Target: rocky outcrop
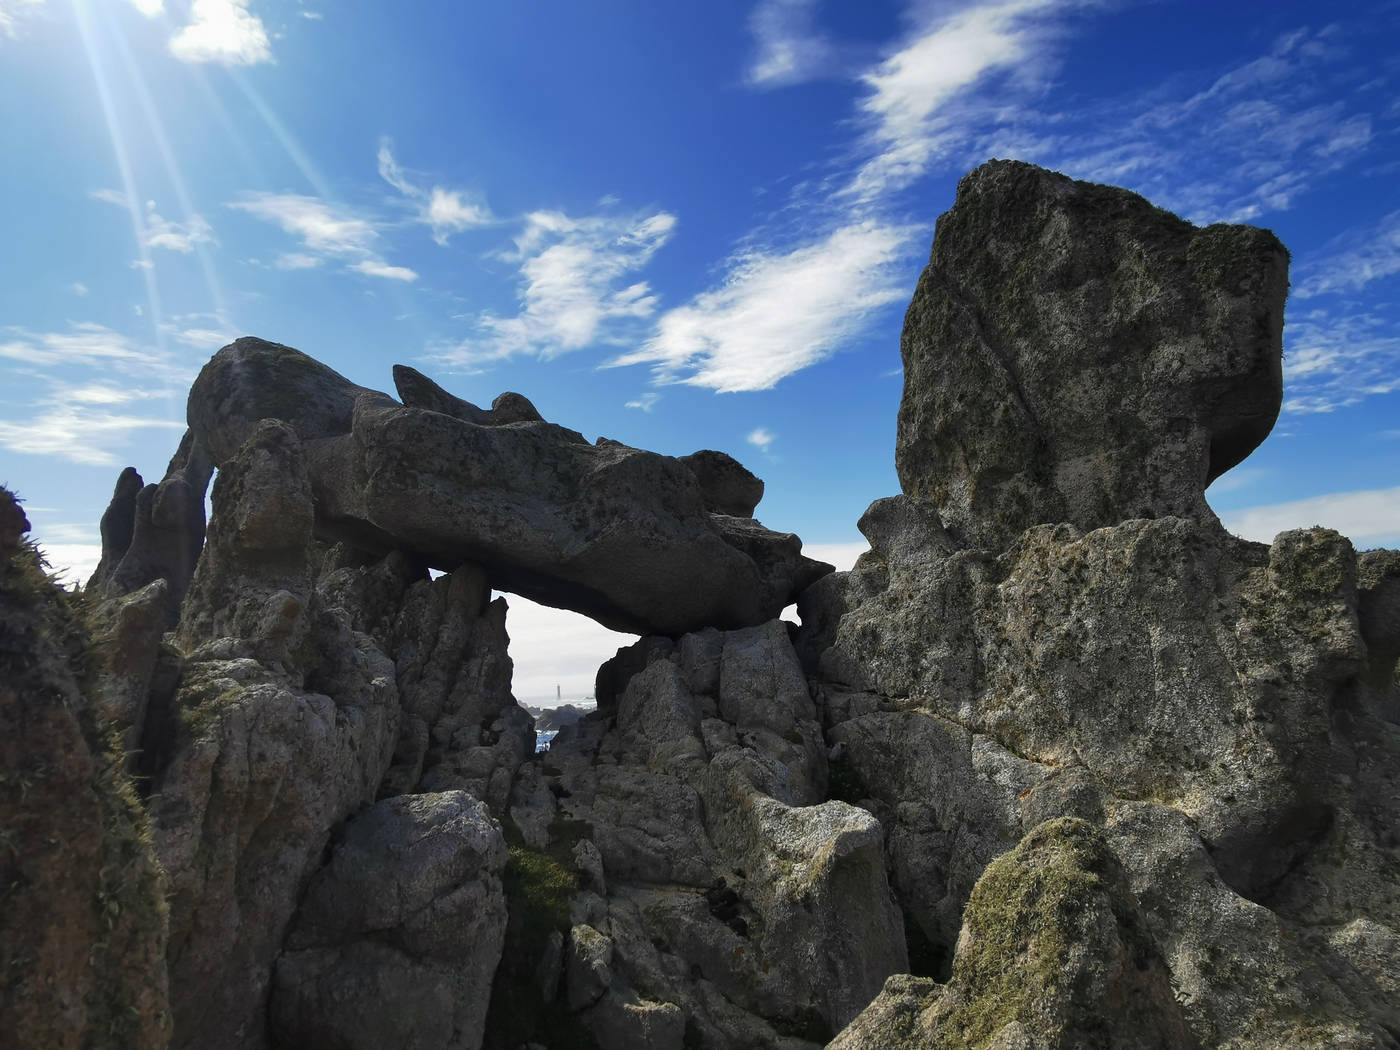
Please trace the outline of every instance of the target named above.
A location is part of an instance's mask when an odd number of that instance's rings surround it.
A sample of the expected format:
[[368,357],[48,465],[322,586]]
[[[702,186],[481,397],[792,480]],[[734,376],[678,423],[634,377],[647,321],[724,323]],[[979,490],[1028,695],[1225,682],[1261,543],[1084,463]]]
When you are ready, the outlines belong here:
[[391,797],[350,822],[335,846],[331,861],[312,880],[276,967],[271,1010],[272,1028],[281,1045],[317,1050],[375,1050],[388,1046],[425,1050],[480,1046],[494,972],[500,959],[506,924],[506,906],[500,875],[507,859],[505,842],[485,806],[463,791]]
[[564,1003],[593,1031],[600,1045],[659,1047],[761,1045],[796,1047],[823,1042],[868,1003],[887,976],[907,966],[903,922],[887,885],[880,824],[865,809],[826,799],[826,758],[817,712],[784,625],[775,621],[755,628],[641,640],[599,673],[620,691],[614,705],[560,732],[540,767],[549,791],[517,790],[511,815],[520,830],[544,829],[532,847],[568,860],[578,874],[563,982]]
[[904,493],[931,503],[953,534],[972,546],[1003,546],[1032,524],[1066,521],[1086,530],[1136,517],[1212,517],[1202,495],[1207,484],[1248,455],[1271,430],[1281,403],[1280,343],[1289,256],[1272,234],[1254,227],[1215,225],[1200,230],[1127,191],[1080,182],[1019,162],[993,161],[962,178],[956,203],[938,222],[931,258],[913,295],[900,344],[906,382],[899,415],[896,463]]
[[922,1045],[958,1050],[981,1047],[1003,1050],[1075,1050],[1092,1047],[1139,1050],[1193,1050],[1197,1045],[1185,1025],[1162,961],[1119,862],[1099,831],[1083,820],[1061,817],[1038,826],[1015,848],[988,866],[970,897],[948,985],[896,979],[831,1045],[831,1050],[867,1050]]
[[[1285,256],[1271,235],[1241,227],[1192,228],[1132,195],[996,162],[965,178],[909,311],[898,454],[903,493],[874,502],[858,524],[872,546],[850,572],[829,574],[751,517],[763,485],[721,452],[665,458],[554,426],[514,393],[481,410],[405,366],[394,369],[400,404],[276,343],[242,339],[214,355],[190,394],[190,432],[158,487],[125,472],[103,524],[104,562],[83,598],[45,581],[20,508],[0,491],[0,720],[0,940],[6,952],[0,1028],[27,1046],[262,1048],[608,1046],[660,1049],[931,1046],[1007,1050],[1083,1047],[1388,1048],[1400,1047],[1400,677],[1400,557],[1309,528],[1258,545],[1228,535],[1202,501],[1203,487],[1262,439],[1278,409],[1278,334]],[[596,707],[535,755],[529,717],[513,700],[503,587],[646,633],[598,670]],[[213,463],[219,471],[206,543],[201,497]],[[772,618],[796,594],[801,627]],[[123,766],[139,773],[144,813]]]
[[155,772],[150,808],[158,856],[170,879],[172,998],[176,1047],[226,1048],[266,1046],[266,1006],[273,965],[302,895],[319,866],[333,828],[374,798],[395,744],[399,714],[392,661],[318,594],[312,564],[310,495],[300,443],[290,428],[270,420],[255,429],[239,452],[222,464],[214,492],[209,541],[191,586],[176,639],[186,658],[166,727],[168,764]]
[[740,510],[752,484],[731,468],[719,468],[705,456],[699,468],[602,438],[592,446],[576,433],[543,421],[523,398],[503,396],[489,413],[453,397],[411,369],[399,368],[397,379],[407,405],[359,387],[294,349],[244,338],[223,349],[204,367],[190,394],[190,428],[221,465],[264,417],[286,420],[306,446],[318,534],[379,555],[398,549],[448,572],[469,561],[488,567],[491,586],[588,615],[617,630],[674,635],[708,626],[730,628],[756,624],[777,615],[798,592],[830,568],[801,556],[798,538],[765,529],[750,518],[713,520],[707,504]]
[[182,601],[198,561],[205,535],[204,497],[215,465],[192,432],[187,431],[160,484],[145,485],[134,468],[126,468],[119,476],[113,497],[101,521],[102,558],[87,586],[89,590],[108,598],[121,597],[159,580],[166,580],[167,596],[164,616],[167,628],[175,626]]
[[680,457],[680,461],[691,469],[699,484],[706,509],[713,513],[738,517],[751,517],[764,492],[764,483],[729,455],[715,450],[701,450],[688,456]]
[[166,1046],[169,1038],[168,987],[164,959],[167,935],[164,879],[152,851],[149,823],[124,770],[120,742],[95,695],[92,651],[84,604],[46,577],[38,551],[22,539],[29,523],[11,493],[0,487],[0,727],[0,986],[0,1027],[6,1046],[21,1050],[78,1050],[82,1048],[149,1050]]
[[[1395,1046],[1396,1017],[1385,996],[1400,972],[1383,954],[1400,929],[1394,837],[1400,820],[1395,723],[1397,629],[1391,583],[1399,566],[1386,552],[1359,557],[1344,538],[1321,528],[1281,534],[1270,546],[1228,536],[1200,499],[1205,484],[1259,442],[1276,413],[1283,250],[1264,232],[1219,226],[1197,231],[1132,196],[1013,164],[990,164],[964,179],[956,206],[943,220],[905,328],[906,385],[898,452],[904,494],[874,503],[859,524],[873,547],[852,572],[825,578],[801,597],[799,649],[823,696],[828,736],[839,750],[832,780],[883,820],[895,892],[929,947],[922,981],[897,981],[840,1045],[899,1045],[908,1036],[952,1046],[1185,1045],[1248,1047]],[[1050,989],[1021,969],[1040,948],[993,967],[976,966],[978,896],[994,875],[1000,898],[1018,900],[1045,883],[1030,843],[1069,819],[1086,822],[1114,860],[1113,912],[1152,959],[1153,1001],[1170,985],[1186,1034],[1162,1019],[1136,1037],[1108,984],[1126,937],[1082,929],[1061,938],[1096,978]],[[1018,1002],[1000,982],[1010,974],[1040,1005],[998,1014],[999,1029],[970,1023],[986,1006]]]

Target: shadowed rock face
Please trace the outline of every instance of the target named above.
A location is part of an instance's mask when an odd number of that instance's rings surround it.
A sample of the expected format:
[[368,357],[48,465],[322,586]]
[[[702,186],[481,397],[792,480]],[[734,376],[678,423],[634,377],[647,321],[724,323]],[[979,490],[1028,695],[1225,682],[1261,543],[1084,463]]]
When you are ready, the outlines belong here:
[[904,492],[932,503],[953,535],[974,546],[1000,547],[1038,522],[1069,522],[1087,530],[1133,518],[1177,515],[1206,520],[1211,514],[1202,495],[1207,484],[1243,459],[1271,430],[1281,405],[1281,337],[1288,253],[1269,231],[1243,226],[1194,227],[1125,190],[1079,182],[1020,162],[992,161],[962,178],[955,204],[938,222],[932,253],[906,315],[901,347],[906,381],[899,415],[896,463]]
[[738,629],[776,617],[799,591],[831,568],[800,555],[800,540],[732,515],[755,504],[762,485],[733,460],[704,456],[705,475],[692,464],[602,439],[591,446],[577,433],[544,421],[523,396],[503,395],[488,412],[454,397],[410,368],[396,368],[396,383],[407,404],[359,387],[297,350],[247,337],[225,347],[203,369],[188,399],[191,429],[219,464],[234,453],[262,418],[289,422],[306,448],[319,536],[340,540],[377,555],[400,549],[446,571],[472,560],[487,566],[492,586],[588,615],[617,630],[673,635],[710,626]]

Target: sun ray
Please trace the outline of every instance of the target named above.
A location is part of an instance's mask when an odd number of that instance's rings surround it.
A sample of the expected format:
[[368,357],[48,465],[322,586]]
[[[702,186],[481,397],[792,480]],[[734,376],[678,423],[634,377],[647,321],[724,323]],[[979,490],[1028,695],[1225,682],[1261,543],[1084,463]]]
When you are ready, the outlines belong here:
[[73,0],[73,8],[90,70],[93,77],[121,177],[138,253],[138,263],[144,280],[157,349],[164,355],[166,349],[165,320],[160,298],[157,277],[146,237],[145,222],[126,139],[114,102],[108,77],[95,41],[87,0]]
[[[185,222],[192,222],[197,214],[183,172],[171,147],[163,122],[150,94],[146,81],[132,55],[124,34],[109,22],[108,29],[116,44],[129,82],[134,89],[174,191]],[[193,246],[202,270],[215,315],[223,326],[232,325],[223,291],[208,250],[201,241]]]

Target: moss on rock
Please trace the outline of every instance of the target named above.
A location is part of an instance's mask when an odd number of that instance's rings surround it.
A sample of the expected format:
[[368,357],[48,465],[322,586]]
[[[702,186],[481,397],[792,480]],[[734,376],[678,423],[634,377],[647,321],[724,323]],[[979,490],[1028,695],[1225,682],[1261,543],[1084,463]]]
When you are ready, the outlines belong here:
[[[0,1020],[7,1046],[20,1050],[159,1048],[169,1043],[165,954],[167,923],[163,878],[152,849],[149,825],[124,769],[117,732],[100,723],[92,700],[96,667],[87,600],[60,587],[48,576],[41,552],[22,541],[0,563],[0,721],[7,729],[0,737]],[[12,495],[0,489],[0,500],[13,507]]]

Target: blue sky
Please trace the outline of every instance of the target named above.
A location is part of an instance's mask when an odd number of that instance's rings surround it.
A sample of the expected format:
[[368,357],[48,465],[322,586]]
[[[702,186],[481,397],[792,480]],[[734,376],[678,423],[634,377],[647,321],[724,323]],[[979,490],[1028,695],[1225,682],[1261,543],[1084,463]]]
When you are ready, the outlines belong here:
[[[250,333],[302,348],[364,385],[391,390],[390,365],[408,361],[477,404],[516,389],[565,426],[675,455],[712,446],[733,453],[768,482],[757,517],[844,563],[863,547],[854,523],[870,500],[898,491],[893,462],[901,316],[959,175],[990,157],[1015,157],[1134,190],[1196,222],[1249,221],[1275,229],[1294,255],[1285,339],[1286,408],[1271,439],[1209,493],[1227,526],[1254,539],[1315,522],[1339,528],[1363,548],[1400,543],[1400,4],[1006,2],[861,4],[783,0],[706,3],[391,3],[381,0],[0,0],[0,231],[0,478],[19,491],[51,560],[84,576],[96,559],[96,524],[122,465],[157,480],[183,428],[184,392],[203,361],[229,338]],[[511,600],[520,699],[587,691],[596,663],[624,640]]]

